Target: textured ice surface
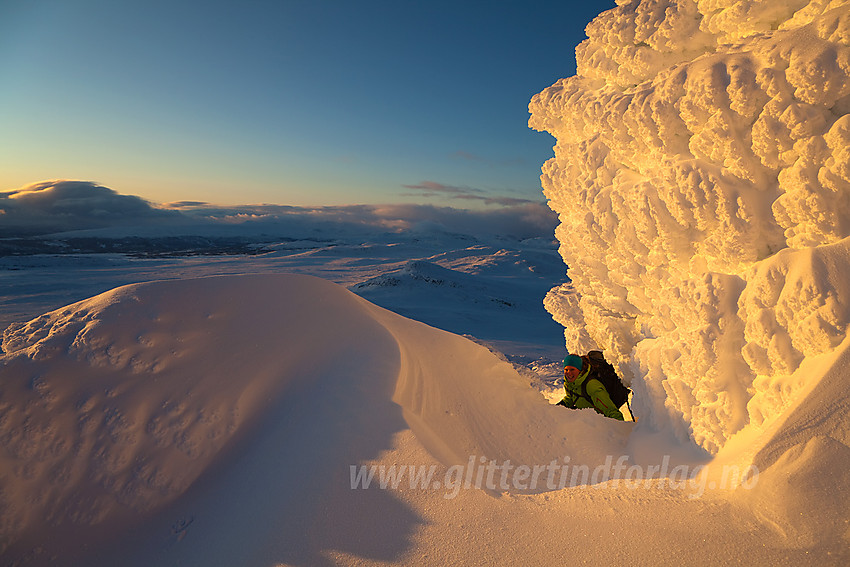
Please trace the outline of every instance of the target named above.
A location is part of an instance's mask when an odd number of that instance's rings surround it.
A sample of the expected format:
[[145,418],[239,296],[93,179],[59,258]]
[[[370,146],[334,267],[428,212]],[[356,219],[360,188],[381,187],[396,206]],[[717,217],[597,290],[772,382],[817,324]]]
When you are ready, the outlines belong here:
[[642,396],[636,405],[657,424],[668,423],[714,453],[742,426],[783,410],[799,387],[788,379],[804,358],[829,352],[844,339],[850,316],[846,272],[850,225],[850,6],[846,1],[798,0],[771,2],[644,0],[618,3],[618,7],[600,15],[587,27],[588,39],[576,48],[578,74],[559,81],[532,98],[530,126],[556,136],[555,157],[543,165],[543,190],[561,219],[556,233],[573,283],[551,291],[545,305],[565,327],[566,346],[573,352],[600,347],[619,362]]

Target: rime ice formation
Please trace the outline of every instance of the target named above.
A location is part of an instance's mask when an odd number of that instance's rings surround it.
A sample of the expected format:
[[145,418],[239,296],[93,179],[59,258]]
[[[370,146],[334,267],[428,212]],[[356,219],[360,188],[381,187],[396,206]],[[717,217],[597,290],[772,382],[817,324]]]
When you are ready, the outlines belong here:
[[561,220],[556,232],[573,284],[552,290],[546,299],[546,307],[565,328],[566,347],[574,353],[599,346],[615,357],[637,391],[636,410],[658,427],[667,422],[714,454],[744,425],[761,423],[785,409],[811,377],[797,371],[804,359],[832,352],[845,339],[850,318],[850,279],[846,275],[850,243],[850,4],[845,0],[784,0],[766,2],[735,0],[617,0],[618,7],[599,15],[586,29],[588,38],[576,48],[577,75],[559,81],[532,98],[530,127],[556,136],[555,156],[544,165],[541,178],[545,194]]

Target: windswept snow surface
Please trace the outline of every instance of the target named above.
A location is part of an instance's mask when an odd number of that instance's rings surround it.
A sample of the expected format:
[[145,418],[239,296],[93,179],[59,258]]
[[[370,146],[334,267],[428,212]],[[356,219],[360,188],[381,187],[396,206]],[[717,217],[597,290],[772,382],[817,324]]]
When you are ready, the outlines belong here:
[[[299,502],[306,495],[316,498],[351,465],[375,457],[399,430],[411,427],[422,444],[449,465],[467,462],[469,454],[522,463],[545,463],[562,456],[565,440],[579,428],[583,435],[616,451],[624,445],[629,426],[622,423],[617,433],[594,428],[580,420],[571,427],[504,361],[468,340],[389,313],[326,281],[308,276],[259,275],[182,280],[126,286],[48,314],[6,333],[4,338],[3,395],[3,538],[6,543],[24,535],[39,541],[54,523],[60,527],[102,525],[107,532],[129,514],[153,511],[185,492],[204,472],[215,468],[224,455],[241,455],[241,448],[274,434],[277,446],[267,450],[287,464],[262,490],[284,490],[269,521],[295,521],[291,506],[315,506],[315,501]],[[575,447],[579,457],[592,463],[602,452]],[[241,544],[229,564],[240,564],[246,550]],[[520,430],[505,415],[527,416]]]
[[[0,372],[2,540],[4,565],[167,565],[500,564],[551,565],[563,560],[565,531],[572,534],[571,557],[577,562],[646,560],[658,565],[691,563],[695,553],[707,563],[797,561],[813,552],[811,541],[786,540],[761,526],[749,510],[706,492],[682,461],[674,462],[651,487],[632,474],[632,486],[606,487],[596,469],[611,472],[610,456],[626,455],[635,424],[608,420],[590,411],[571,412],[547,403],[510,364],[481,345],[379,308],[338,285],[311,276],[266,274],[174,280],[127,285],[7,329]],[[354,481],[362,465],[378,467],[369,490]],[[379,484],[384,473],[408,469],[408,477]],[[818,557],[828,560],[837,547],[817,542]],[[830,445],[822,443],[805,450],[820,456]],[[600,548],[599,539],[614,533],[611,543]],[[609,476],[628,477],[624,469]],[[794,462],[808,464],[804,454]]]
[[555,156],[543,166],[543,189],[561,220],[556,232],[572,283],[554,288],[547,297],[547,307],[565,328],[566,347],[575,353],[599,347],[616,360],[636,391],[634,410],[644,418],[639,428],[672,432],[682,441],[691,440],[724,463],[757,464],[763,476],[750,496],[759,516],[783,535],[799,541],[850,541],[850,502],[846,493],[850,455],[847,430],[847,331],[850,320],[850,6],[846,0],[737,1],[733,0],[617,0],[618,7],[599,15],[587,28],[588,39],[576,48],[577,75],[559,81],[532,98],[530,126],[556,136]]

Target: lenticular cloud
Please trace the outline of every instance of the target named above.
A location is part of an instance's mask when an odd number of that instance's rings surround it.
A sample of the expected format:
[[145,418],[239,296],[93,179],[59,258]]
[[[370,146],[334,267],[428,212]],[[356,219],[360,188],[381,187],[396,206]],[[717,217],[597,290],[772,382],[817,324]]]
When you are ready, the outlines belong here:
[[548,310],[564,325],[567,348],[573,352],[602,347],[616,359],[640,395],[638,403],[651,424],[672,424],[706,449],[716,453],[742,426],[761,423],[784,410],[812,377],[798,370],[805,359],[830,353],[844,341],[850,319],[850,288],[845,273],[850,250],[850,4],[845,0],[791,0],[752,2],[729,0],[618,0],[619,6],[598,16],[587,28],[588,39],[576,48],[577,75],[559,81],[532,98],[530,127],[556,136],[555,156],[544,165],[541,179],[545,193],[561,221],[556,232],[573,284],[552,290],[546,300]]

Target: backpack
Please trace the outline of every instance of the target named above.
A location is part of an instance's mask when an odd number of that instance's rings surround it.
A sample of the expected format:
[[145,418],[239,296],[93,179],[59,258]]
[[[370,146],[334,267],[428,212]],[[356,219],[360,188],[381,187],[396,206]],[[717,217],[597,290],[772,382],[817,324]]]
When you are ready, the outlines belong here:
[[619,408],[623,405],[628,403],[628,396],[632,391],[624,385],[617,374],[613,366],[605,360],[602,352],[597,350],[592,350],[586,355],[581,357],[584,364],[589,364],[591,369],[588,378],[583,381],[582,386],[582,397],[592,402],[587,392],[587,384],[590,379],[596,379],[603,385],[615,406]]

